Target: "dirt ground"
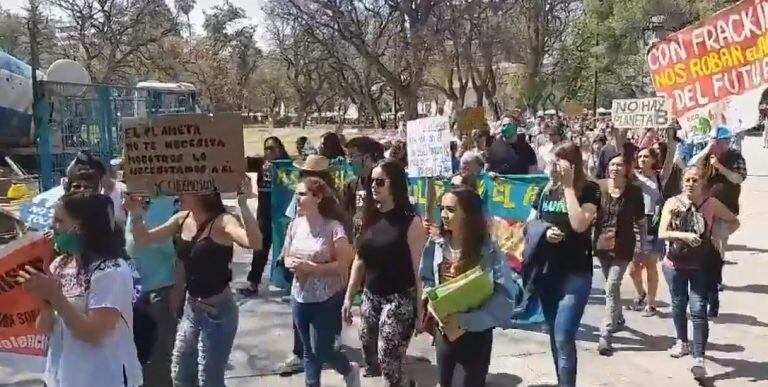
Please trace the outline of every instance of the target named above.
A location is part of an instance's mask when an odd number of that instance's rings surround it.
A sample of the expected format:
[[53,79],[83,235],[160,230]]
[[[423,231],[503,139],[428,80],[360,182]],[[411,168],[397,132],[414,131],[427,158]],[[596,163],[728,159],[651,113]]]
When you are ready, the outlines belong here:
[[[311,143],[317,146],[321,136],[325,133],[334,129],[333,127],[323,127],[303,129],[295,127],[293,128],[269,128],[261,126],[244,126],[245,156],[256,156],[263,155],[263,145],[264,139],[270,136],[275,136],[281,139],[289,154],[293,155],[297,154],[295,143],[297,138],[303,135],[308,137]],[[381,135],[383,131],[366,129],[360,130],[352,129],[348,129],[343,132],[346,139],[364,135]]]

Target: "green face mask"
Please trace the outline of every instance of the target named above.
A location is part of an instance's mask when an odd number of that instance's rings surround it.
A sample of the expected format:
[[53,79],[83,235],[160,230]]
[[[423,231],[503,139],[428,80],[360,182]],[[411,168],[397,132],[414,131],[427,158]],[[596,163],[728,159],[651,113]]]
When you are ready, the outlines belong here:
[[356,176],[361,176],[363,172],[363,165],[362,161],[357,160],[353,160],[351,163],[351,167],[353,172]]
[[514,125],[507,125],[502,128],[502,133],[505,138],[508,138],[516,136],[518,131],[516,126]]
[[54,240],[57,250],[63,253],[74,255],[78,255],[83,252],[83,248],[81,239],[79,234],[72,232],[64,232],[60,233],[54,233]]

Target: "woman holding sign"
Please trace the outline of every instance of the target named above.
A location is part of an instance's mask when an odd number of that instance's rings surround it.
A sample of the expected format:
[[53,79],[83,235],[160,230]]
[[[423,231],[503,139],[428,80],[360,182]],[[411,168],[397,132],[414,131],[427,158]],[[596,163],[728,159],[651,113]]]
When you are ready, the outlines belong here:
[[46,301],[48,308],[43,308],[37,322],[39,328],[50,333],[50,345],[47,358],[45,376],[46,386],[57,387],[103,386],[110,387],[142,385],[142,373],[134,343],[132,302],[134,294],[132,272],[122,257],[122,232],[115,224],[111,199],[107,196],[84,191],[65,193],[55,210],[53,228],[56,247],[62,253],[50,266],[50,276],[43,274],[28,266],[18,276],[26,291]]
[[[460,189],[444,194],[442,204],[440,236],[430,238],[421,259],[420,275],[424,284],[424,292],[450,281],[478,267],[482,269],[481,279],[492,283],[482,304],[470,306],[464,313],[452,313],[440,320],[431,307],[427,307],[422,322],[422,329],[434,335],[440,386],[451,387],[456,364],[464,368],[464,377],[459,385],[466,387],[484,387],[490,362],[494,328],[508,326],[511,321],[513,309],[522,298],[522,288],[519,284],[519,276],[513,273],[505,256],[490,238],[483,212],[482,198],[474,191],[467,189]],[[457,298],[466,299],[470,298],[456,293]],[[439,330],[435,329],[439,323]]]
[[550,224],[545,233],[549,253],[548,260],[549,268],[547,272],[537,277],[535,284],[549,330],[551,348],[555,364],[559,386],[576,386],[577,358],[575,341],[578,328],[591,291],[592,273],[592,244],[591,237],[593,225],[600,203],[600,187],[585,177],[580,150],[573,142],[568,141],[557,146],[554,151],[555,160],[550,169],[551,181],[535,202],[536,213],[532,215]]
[[[238,309],[233,299],[230,284],[232,277],[230,266],[233,256],[233,243],[245,248],[257,250],[261,248],[262,238],[256,218],[247,204],[247,199],[254,195],[250,181],[247,176],[242,183],[238,197],[238,204],[243,217],[244,225],[226,211],[218,192],[203,194],[179,194],[181,210],[163,225],[150,229],[145,226],[142,216],[144,211],[140,198],[133,196],[127,197],[126,206],[131,215],[133,235],[137,245],[148,245],[174,238],[178,262],[183,268],[183,277],[179,281],[185,281],[187,292],[183,315],[179,324],[172,362],[172,376],[175,385],[188,386],[194,385],[196,379],[201,386],[224,386],[224,375],[238,325]],[[178,310],[179,300],[173,300],[174,310]],[[202,353],[198,354],[198,344]]]
[[371,172],[371,195],[366,196],[364,204],[364,214],[361,233],[357,242],[358,254],[354,261],[342,311],[346,323],[352,323],[351,308],[354,298],[364,280],[363,298],[361,307],[362,315],[361,338],[366,369],[365,376],[376,376],[383,374],[388,386],[400,386],[404,383],[403,364],[407,348],[414,331],[417,315],[417,301],[421,295],[421,280],[417,275],[421,256],[427,237],[420,218],[416,214],[409,200],[406,174],[402,163],[392,159],[384,159]]

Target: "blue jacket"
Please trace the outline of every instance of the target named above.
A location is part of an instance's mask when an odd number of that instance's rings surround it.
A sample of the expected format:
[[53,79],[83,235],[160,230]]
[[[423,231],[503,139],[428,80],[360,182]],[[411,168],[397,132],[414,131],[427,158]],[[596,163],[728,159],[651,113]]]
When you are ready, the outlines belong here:
[[[480,332],[494,327],[507,328],[512,327],[512,318],[516,309],[523,300],[523,291],[521,277],[512,270],[505,256],[494,241],[487,240],[482,250],[482,255],[480,263],[484,270],[492,272],[494,287],[493,293],[483,306],[475,310],[459,314],[459,324],[462,329],[471,332]],[[420,273],[425,292],[440,284],[439,268],[444,258],[443,254],[445,243],[444,238],[436,239],[431,237],[423,252],[420,264]]]

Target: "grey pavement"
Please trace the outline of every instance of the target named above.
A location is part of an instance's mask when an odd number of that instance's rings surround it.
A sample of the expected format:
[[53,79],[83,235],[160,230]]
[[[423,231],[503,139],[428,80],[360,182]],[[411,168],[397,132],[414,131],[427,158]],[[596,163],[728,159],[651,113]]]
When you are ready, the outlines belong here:
[[[759,138],[747,138],[744,142],[744,151],[750,174],[744,185],[742,197],[741,229],[731,238],[724,274],[725,290],[721,295],[720,317],[710,323],[710,342],[707,353],[710,377],[706,384],[721,386],[768,386],[768,307],[768,221],[768,201],[763,199],[768,191],[768,150],[762,148]],[[674,344],[674,330],[670,316],[669,295],[666,284],[661,277],[659,293],[660,312],[658,317],[644,318],[637,312],[625,312],[628,329],[617,334],[614,343],[616,350],[612,357],[601,357],[596,350],[599,328],[603,315],[603,278],[599,271],[595,269],[592,293],[578,335],[578,386],[698,386],[688,371],[692,358],[671,359],[665,351]],[[303,374],[285,378],[273,374],[272,370],[289,355],[292,347],[291,315],[289,305],[280,301],[280,292],[265,290],[258,298],[241,300],[240,325],[227,374],[227,386],[304,386]],[[496,330],[488,385],[500,387],[555,385],[556,381],[548,339],[545,334],[520,330]],[[434,349],[425,335],[414,338],[409,348],[406,372],[417,380],[418,386],[437,386],[437,371],[434,360]],[[34,386],[33,375],[19,375],[0,368],[0,386],[12,381],[22,382],[18,386]],[[346,331],[347,353],[352,360],[360,361],[360,347],[353,332]],[[242,283],[249,266],[248,257],[240,253],[235,264],[237,281]],[[322,375],[324,386],[344,386],[342,378],[333,371],[327,370]],[[630,279],[626,277],[622,287],[622,301],[626,304],[635,296]],[[381,379],[364,379],[363,386],[383,386]]]

